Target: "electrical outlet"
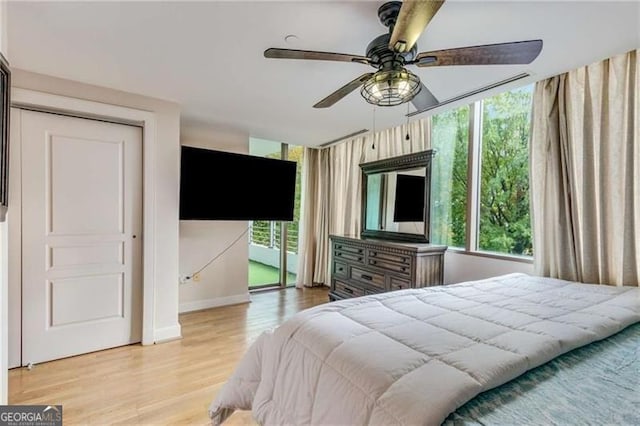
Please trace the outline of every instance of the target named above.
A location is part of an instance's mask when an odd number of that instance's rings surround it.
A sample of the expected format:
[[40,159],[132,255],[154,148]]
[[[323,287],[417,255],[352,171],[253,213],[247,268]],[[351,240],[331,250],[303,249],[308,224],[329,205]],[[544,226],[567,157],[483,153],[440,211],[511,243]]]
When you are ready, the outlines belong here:
[[191,281],[192,279],[193,278],[187,275],[180,275],[179,280],[180,284],[185,284]]
[[201,278],[200,273],[197,273],[192,276],[192,280],[195,282],[200,282]]

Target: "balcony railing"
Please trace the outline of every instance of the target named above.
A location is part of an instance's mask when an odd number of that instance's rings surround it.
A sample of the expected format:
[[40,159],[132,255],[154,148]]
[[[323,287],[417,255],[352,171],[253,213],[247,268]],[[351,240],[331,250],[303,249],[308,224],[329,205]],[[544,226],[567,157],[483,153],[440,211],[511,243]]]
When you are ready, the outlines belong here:
[[[265,221],[252,221],[249,234],[249,243],[259,245],[275,249],[280,249],[280,228],[281,222]],[[287,252],[298,253],[298,222],[284,224],[288,226],[287,231]]]

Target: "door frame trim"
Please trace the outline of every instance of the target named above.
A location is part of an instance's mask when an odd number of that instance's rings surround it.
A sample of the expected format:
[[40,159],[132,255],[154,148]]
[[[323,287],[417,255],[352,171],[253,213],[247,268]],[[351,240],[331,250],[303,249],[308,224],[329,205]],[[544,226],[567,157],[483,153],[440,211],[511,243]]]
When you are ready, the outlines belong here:
[[[154,161],[157,138],[157,130],[156,115],[152,112],[109,104],[52,94],[14,87],[11,92],[12,100],[12,107],[98,120],[141,127],[143,131],[142,136],[143,222],[143,229],[142,256],[143,268],[142,345],[150,345],[155,343],[154,331],[155,327],[155,253],[156,245],[155,236],[156,190]],[[19,244],[21,253],[21,241],[9,244]]]

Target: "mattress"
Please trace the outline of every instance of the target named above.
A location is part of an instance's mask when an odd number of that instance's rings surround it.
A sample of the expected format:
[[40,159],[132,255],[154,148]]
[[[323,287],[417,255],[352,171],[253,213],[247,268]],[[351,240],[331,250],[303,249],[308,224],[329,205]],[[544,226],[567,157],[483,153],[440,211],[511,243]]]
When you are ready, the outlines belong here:
[[519,274],[511,274],[491,279],[446,286],[398,291],[326,304],[299,313],[274,330],[262,334],[251,347],[209,408],[213,424],[220,423],[236,409],[251,409],[256,420],[262,424],[416,424],[439,425],[453,412],[479,394],[501,385],[569,351],[610,336],[640,321],[640,290],[636,287],[614,287],[583,284]]

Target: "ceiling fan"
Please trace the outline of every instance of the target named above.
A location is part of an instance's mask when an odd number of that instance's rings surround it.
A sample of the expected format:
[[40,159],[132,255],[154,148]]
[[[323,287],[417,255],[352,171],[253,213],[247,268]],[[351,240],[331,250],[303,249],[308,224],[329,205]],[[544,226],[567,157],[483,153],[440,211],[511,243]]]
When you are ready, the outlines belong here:
[[380,106],[392,106],[411,101],[419,111],[437,105],[439,101],[414,73],[405,68],[408,64],[420,67],[473,65],[523,64],[529,64],[539,55],[543,44],[542,40],[530,40],[447,49],[417,53],[416,41],[442,5],[445,0],[406,0],[385,2],[378,10],[378,16],[382,24],[389,28],[389,32],[373,39],[366,48],[366,56],[327,52],[274,48],[267,49],[264,53],[265,58],[319,60],[358,63],[374,67],[378,71],[366,73],[354,79],[314,105],[314,108],[328,108],[361,86],[361,94],[369,103]]

